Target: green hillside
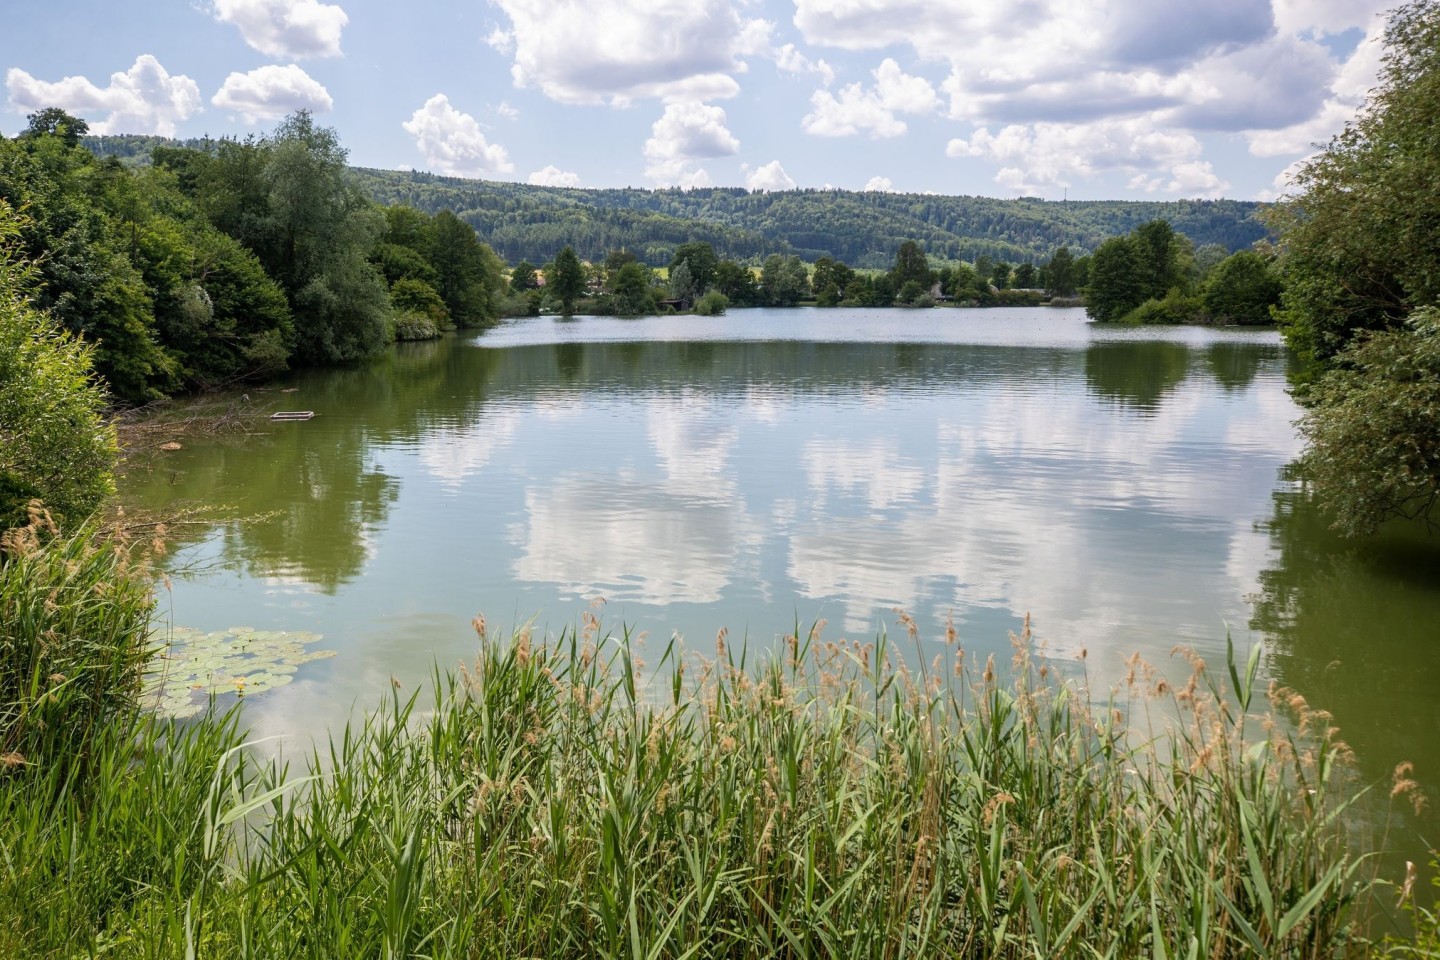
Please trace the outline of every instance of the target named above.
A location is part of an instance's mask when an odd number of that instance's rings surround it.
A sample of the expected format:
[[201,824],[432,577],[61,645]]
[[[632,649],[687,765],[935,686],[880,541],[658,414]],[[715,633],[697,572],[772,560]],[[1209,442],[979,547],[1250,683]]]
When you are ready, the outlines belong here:
[[[1186,200],[1170,202],[1060,201],[808,189],[765,193],[738,188],[664,189],[571,189],[437,176],[429,173],[356,168],[351,172],[364,191],[382,203],[404,203],[429,213],[449,208],[471,224],[501,257],[512,263],[523,259],[542,264],[568,243],[585,260],[601,260],[607,251],[624,247],[654,266],[668,262],[675,246],[688,241],[707,241],[723,256],[739,259],[759,258],[770,253],[795,253],[809,262],[826,255],[858,267],[889,267],[902,241],[918,240],[935,259],[972,261],[982,255],[1012,263],[1044,261],[1062,244],[1086,253],[1108,237],[1124,234],[1145,221],[1162,218],[1199,245],[1218,243],[1232,250],[1245,248],[1266,235],[1256,216],[1260,203],[1229,200]],[[90,150],[129,163],[144,163],[160,137],[86,137]],[[203,140],[183,144],[204,149]]]

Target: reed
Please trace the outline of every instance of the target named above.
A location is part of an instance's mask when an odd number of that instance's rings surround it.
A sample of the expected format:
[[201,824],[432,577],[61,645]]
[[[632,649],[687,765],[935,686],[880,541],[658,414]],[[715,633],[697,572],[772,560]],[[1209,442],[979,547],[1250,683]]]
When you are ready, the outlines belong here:
[[232,713],[181,727],[139,715],[92,742],[93,762],[85,791],[59,770],[27,768],[0,781],[0,925],[0,953],[8,956],[231,957],[1295,957],[1359,956],[1373,893],[1365,859],[1346,845],[1346,812],[1359,794],[1329,718],[1286,690],[1256,691],[1256,660],[1230,658],[1220,679],[1193,655],[1189,680],[1176,688],[1139,662],[1114,694],[1097,698],[1078,669],[1065,680],[1018,635],[1011,665],[969,665],[953,644],[922,665],[901,656],[887,636],[865,645],[824,642],[818,630],[790,636],[780,654],[757,665],[719,638],[714,658],[687,657],[672,642],[653,672],[639,665],[630,634],[607,635],[591,616],[580,629],[543,644],[524,630],[497,640],[477,621],[481,654],[467,669],[436,673],[432,697],[399,694],[304,757],[304,776],[249,752]]

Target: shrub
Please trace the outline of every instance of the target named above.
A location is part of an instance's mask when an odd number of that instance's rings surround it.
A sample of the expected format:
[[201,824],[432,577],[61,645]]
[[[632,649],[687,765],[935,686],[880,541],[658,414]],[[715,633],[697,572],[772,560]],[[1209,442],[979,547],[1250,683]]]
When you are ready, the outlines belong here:
[[706,293],[695,303],[694,312],[699,315],[706,316],[717,316],[725,313],[729,304],[729,300],[723,293],[712,289]]
[[1322,504],[1334,515],[1334,527],[1349,535],[1368,533],[1389,518],[1423,519],[1433,525],[1431,514],[1440,495],[1440,342],[1440,308],[1431,307],[1416,311],[1406,329],[1363,336],[1336,356],[1335,365],[1306,390],[1307,410],[1298,425],[1309,446],[1300,460],[1301,471]]
[[17,517],[20,498],[41,497],[57,517],[79,520],[89,516],[112,491],[117,448],[113,427],[102,418],[107,397],[92,373],[92,349],[65,331],[45,313],[32,307],[26,296],[32,271],[14,255],[12,241],[18,230],[17,219],[0,200],[0,528]]
[[426,314],[415,311],[406,311],[397,314],[394,320],[394,338],[398,341],[417,341],[434,339],[440,336],[440,332],[433,318]]

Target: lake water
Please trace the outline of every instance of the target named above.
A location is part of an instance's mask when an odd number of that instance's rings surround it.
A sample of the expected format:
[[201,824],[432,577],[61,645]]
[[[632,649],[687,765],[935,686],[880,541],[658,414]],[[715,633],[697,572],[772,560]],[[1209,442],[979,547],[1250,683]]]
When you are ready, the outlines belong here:
[[1227,628],[1240,646],[1265,645],[1265,672],[1334,714],[1368,778],[1383,780],[1398,759],[1413,758],[1426,785],[1440,783],[1440,560],[1435,543],[1403,530],[1357,548],[1336,541],[1279,476],[1299,450],[1286,383],[1288,356],[1274,331],[1190,328],[1132,329],[1088,325],[1081,310],[748,310],[720,317],[526,319],[484,333],[407,346],[362,369],[304,374],[250,397],[274,408],[315,410],[311,422],[266,425],[258,436],[187,442],[186,449],[136,463],[124,483],[126,497],[154,511],[225,502],[241,520],[192,529],[168,559],[173,587],[162,603],[173,623],[209,630],[234,626],[319,632],[337,657],[302,667],[295,683],[249,701],[247,716],[260,734],[314,731],[377,699],[393,679],[409,689],[474,654],[476,613],[497,628],[530,620],[545,634],[572,627],[599,596],[607,626],[647,632],[653,650],[678,633],[692,650],[711,652],[718,628],[759,648],[823,618],[827,639],[904,636],[892,608],[907,610],[920,625],[920,656],[939,648],[951,619],[968,654],[1004,653],[1026,613],[1051,657],[1072,662],[1084,649],[1092,683],[1115,683],[1132,651],[1168,665],[1173,646],[1186,643],[1221,667]]

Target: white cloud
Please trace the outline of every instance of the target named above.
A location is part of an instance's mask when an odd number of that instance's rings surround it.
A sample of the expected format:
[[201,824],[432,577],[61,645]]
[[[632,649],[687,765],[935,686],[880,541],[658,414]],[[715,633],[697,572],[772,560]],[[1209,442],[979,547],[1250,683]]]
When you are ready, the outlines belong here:
[[802,128],[809,133],[822,136],[845,136],[867,131],[874,137],[893,137],[906,133],[907,125],[896,117],[896,113],[923,114],[932,112],[939,106],[940,100],[933,86],[925,78],[906,74],[894,59],[886,58],[872,73],[876,82],[867,90],[859,83],[850,84],[841,89],[838,97],[827,90],[816,91],[811,98],[812,111],[802,119]]
[[49,107],[58,107],[87,119],[93,132],[98,134],[129,133],[174,136],[177,122],[190,118],[201,109],[201,94],[195,82],[185,75],[171,77],[155,57],[145,54],[138,57],[129,70],[112,74],[108,87],[99,87],[83,76],[72,76],[53,82],[39,80],[22,69],[12,67],[6,74],[6,84],[11,106],[19,112],[32,112]]
[[326,88],[295,64],[285,66],[264,66],[246,73],[231,73],[211,101],[214,106],[241,116],[247,124],[253,124],[259,120],[279,118],[300,109],[326,113],[333,107],[333,101]]
[[269,56],[287,58],[332,57],[341,55],[341,33],[348,21],[348,16],[340,6],[311,0],[214,0],[213,14],[217,20],[235,25],[248,45]]
[[770,51],[779,72],[795,75],[813,73],[819,75],[826,86],[830,85],[835,80],[835,71],[824,59],[812,60],[798,49],[794,43],[788,43]]
[[882,176],[872,176],[861,189],[867,192],[893,192],[893,183],[890,178]]
[[[796,0],[795,24],[806,44],[856,50],[907,48],[921,60],[947,63],[950,71],[940,90],[949,97],[949,116],[992,130],[1014,127],[1034,131],[1049,124],[1050,136],[1031,137],[1056,146],[1056,128],[1077,142],[1073,151],[1032,157],[1014,156],[998,172],[999,181],[1018,190],[1114,168],[1148,188],[1217,190],[1224,181],[1197,153],[1150,164],[1136,154],[1119,166],[1106,159],[1124,146],[1107,143],[1123,123],[1131,135],[1197,139],[1198,132],[1243,134],[1255,155],[1291,156],[1339,129],[1335,121],[1359,105],[1353,91],[1373,76],[1374,49],[1359,50],[1342,65],[1332,49],[1337,36],[1358,26],[1378,34],[1389,0],[1211,0],[1202,4],[1158,4],[1148,0],[1028,0],[1021,8],[947,0]],[[865,130],[876,136],[898,135],[902,122],[867,90],[851,86],[834,95],[815,96],[807,123],[812,132],[838,134]],[[994,162],[989,149],[972,154]]]
[[493,0],[510,18],[509,30],[498,28],[490,43],[507,36],[514,47],[512,75],[518,86],[536,88],[558,102],[581,104],[608,103],[619,105],[646,98],[701,101],[734,96],[740,88],[731,74],[743,71],[742,51],[754,43],[760,29],[738,15],[729,0],[656,0],[642,5],[623,0]]
[[455,109],[444,94],[436,94],[412,115],[411,119],[402,124],[403,129],[415,137],[417,145],[429,165],[435,172],[451,176],[485,177],[512,171],[514,167],[504,147],[488,142],[475,118]]
[[721,107],[695,102],[675,102],[667,105],[662,116],[652,125],[652,137],[645,142],[646,175],[661,185],[704,186],[710,184],[708,173],[693,166],[694,161],[732,155],[738,152],[740,144],[727,127],[726,113]]
[[515,120],[519,118],[521,114],[519,109],[511,105],[507,102],[502,101],[495,109],[495,113],[508,120]]
[[1247,131],[1250,153],[1262,157],[1280,157],[1309,152],[1342,130],[1348,121],[1353,120],[1371,88],[1375,85],[1381,68],[1383,23],[1372,20],[1371,29],[1330,81],[1321,106],[1312,116],[1278,129],[1258,129]]
[[781,191],[794,189],[797,185],[796,181],[787,174],[778,160],[774,160],[751,171],[746,179],[746,187],[752,191]]
[[1129,175],[1132,188],[1173,193],[1214,195],[1227,187],[1199,157],[1204,147],[1192,133],[1173,129],[1157,129],[1146,117],[1078,124],[1048,123],[1007,125],[994,135],[985,127],[977,128],[968,139],[951,139],[945,152],[952,158],[979,157],[1001,165],[995,181],[1017,193],[1041,193],[1049,188],[1068,187],[1078,180],[1117,172]]
[[578,188],[582,185],[578,174],[561,170],[552,164],[529,174],[528,183],[535,185],[558,187]]

